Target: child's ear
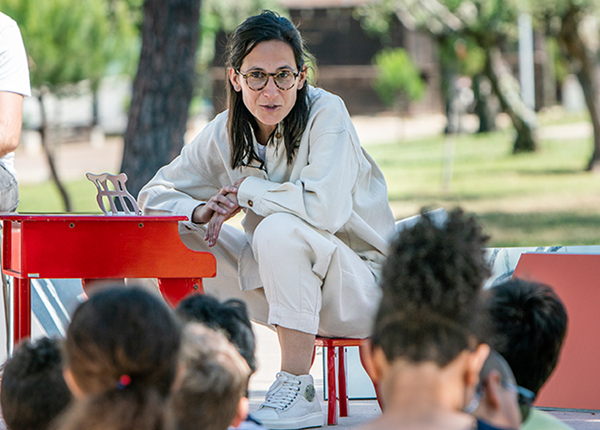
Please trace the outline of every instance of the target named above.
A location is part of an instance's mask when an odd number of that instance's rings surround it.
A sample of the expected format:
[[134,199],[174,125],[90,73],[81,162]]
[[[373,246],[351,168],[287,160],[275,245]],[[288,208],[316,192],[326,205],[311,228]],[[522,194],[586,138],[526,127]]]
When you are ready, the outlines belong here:
[[240,400],[238,404],[237,412],[235,417],[231,422],[230,426],[235,428],[239,426],[241,422],[242,422],[248,417],[249,405],[249,401],[247,397],[243,396]]
[[363,367],[369,377],[373,381],[375,381],[375,377],[373,367],[373,356],[372,345],[370,339],[366,337],[363,341],[359,348],[360,359]]
[[501,377],[499,372],[495,369],[490,371],[490,372],[486,379],[487,379],[485,386],[484,384],[485,395],[484,397],[486,402],[491,410],[496,413],[501,409],[501,405],[499,393],[499,389],[501,388]]
[[182,363],[184,362],[179,361],[177,365],[175,377],[171,387],[171,392],[174,392],[178,390],[183,382],[185,374],[186,369],[184,364]]
[[387,360],[385,354],[381,348],[377,347],[370,348],[371,354],[371,361],[372,365],[371,367],[372,379],[377,382],[380,383],[389,369],[390,365]]
[[479,381],[479,375],[485,361],[490,353],[490,349],[489,345],[485,344],[480,344],[474,352],[470,353],[468,360],[467,369],[466,382],[467,386],[475,387]]
[[75,398],[80,399],[85,397],[85,393],[81,390],[76,381],[69,367],[63,370],[63,377],[67,386]]

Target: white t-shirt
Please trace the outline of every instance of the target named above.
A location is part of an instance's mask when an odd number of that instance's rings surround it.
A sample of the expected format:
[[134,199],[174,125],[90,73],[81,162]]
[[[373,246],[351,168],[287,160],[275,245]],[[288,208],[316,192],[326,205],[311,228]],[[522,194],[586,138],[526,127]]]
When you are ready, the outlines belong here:
[[[19,28],[16,22],[6,15],[0,12],[0,91],[12,92],[20,94],[24,96],[31,96],[30,82],[27,57]],[[16,172],[14,168],[14,153],[10,153],[0,159],[0,163],[16,177]]]
[[258,144],[258,152],[259,158],[263,161],[267,160],[266,159],[266,145]]

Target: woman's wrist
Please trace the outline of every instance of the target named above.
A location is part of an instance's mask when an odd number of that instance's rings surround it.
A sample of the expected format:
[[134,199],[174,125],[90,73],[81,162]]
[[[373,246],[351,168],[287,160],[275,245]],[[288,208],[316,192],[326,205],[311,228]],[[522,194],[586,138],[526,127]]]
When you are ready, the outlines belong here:
[[200,203],[194,210],[192,214],[192,218],[191,221],[195,224],[200,224],[198,225],[205,224],[207,221],[202,220],[203,209],[206,204],[207,203]]

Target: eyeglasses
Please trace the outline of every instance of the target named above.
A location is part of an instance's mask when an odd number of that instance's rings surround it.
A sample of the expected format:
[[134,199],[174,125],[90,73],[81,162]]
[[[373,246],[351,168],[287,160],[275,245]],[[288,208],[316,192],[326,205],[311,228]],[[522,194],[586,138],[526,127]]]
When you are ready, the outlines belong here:
[[235,72],[244,78],[249,88],[254,91],[259,91],[265,88],[268,82],[269,77],[273,77],[275,85],[281,90],[287,91],[295,85],[296,80],[300,73],[299,72],[295,73],[290,70],[282,70],[276,73],[267,73],[260,71],[252,71],[244,75],[239,69]]
[[[501,378],[501,385],[505,388],[517,394],[517,400],[523,422],[527,419],[531,407],[535,399],[535,393],[525,388],[512,383]],[[472,414],[478,407],[484,393],[484,381],[480,381],[476,388],[474,396],[470,403],[462,410],[467,413]]]
[[505,380],[501,380],[501,384],[507,389],[514,392],[518,394],[518,401],[519,405],[523,405],[530,406],[532,405],[535,398],[535,394],[530,390]]
[[529,414],[530,409],[535,399],[535,393],[530,390],[512,383],[508,381],[501,380],[501,384],[507,389],[517,394],[517,399],[522,418],[522,423],[526,420]]

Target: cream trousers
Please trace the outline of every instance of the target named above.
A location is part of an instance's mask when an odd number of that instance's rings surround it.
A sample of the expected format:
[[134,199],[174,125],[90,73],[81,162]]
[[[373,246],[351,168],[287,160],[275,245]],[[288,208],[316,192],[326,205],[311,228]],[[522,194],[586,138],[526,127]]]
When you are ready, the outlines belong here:
[[[367,337],[370,333],[373,318],[380,299],[380,293],[376,277],[365,262],[350,248],[335,236],[327,232],[316,229],[294,215],[279,213],[264,218],[256,228],[252,238],[251,253],[242,252],[248,237],[242,231],[225,224],[215,246],[209,249],[204,240],[204,227],[180,224],[180,236],[185,245],[194,250],[212,252],[217,261],[217,277],[204,279],[204,291],[220,299],[239,298],[246,302],[252,319],[260,324],[275,325],[308,333],[331,337]],[[254,279],[257,288],[242,291],[240,273]]]

